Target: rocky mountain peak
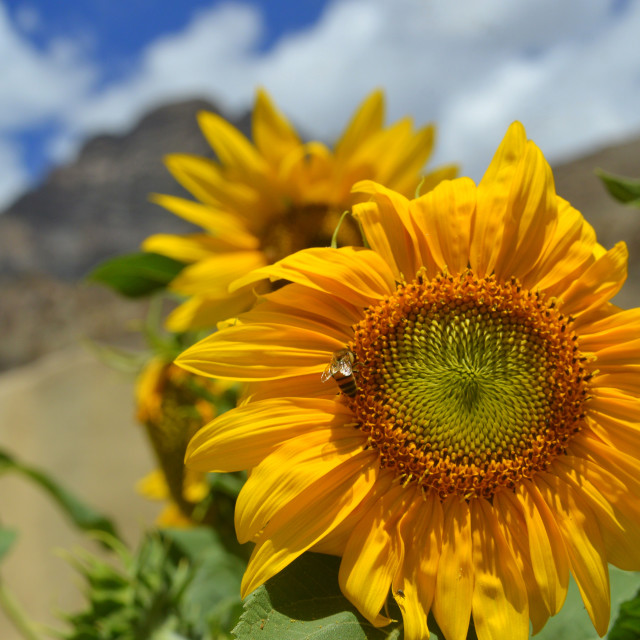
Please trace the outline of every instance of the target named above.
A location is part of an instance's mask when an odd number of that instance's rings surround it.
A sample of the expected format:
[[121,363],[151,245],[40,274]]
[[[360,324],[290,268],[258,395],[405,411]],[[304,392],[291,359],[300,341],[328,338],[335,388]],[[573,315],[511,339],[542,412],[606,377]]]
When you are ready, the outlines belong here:
[[[0,216],[0,274],[44,273],[66,280],[79,279],[99,262],[111,256],[136,250],[144,237],[159,232],[185,232],[191,229],[189,225],[147,200],[151,192],[186,195],[163,165],[163,157],[170,153],[187,153],[212,157],[212,152],[198,128],[196,115],[199,110],[219,111],[215,106],[203,100],[191,100],[158,108],[147,115],[129,132],[123,135],[99,135],[88,141],[73,162],[53,170],[42,184],[22,196]],[[234,124],[246,132],[250,122],[248,115]]]

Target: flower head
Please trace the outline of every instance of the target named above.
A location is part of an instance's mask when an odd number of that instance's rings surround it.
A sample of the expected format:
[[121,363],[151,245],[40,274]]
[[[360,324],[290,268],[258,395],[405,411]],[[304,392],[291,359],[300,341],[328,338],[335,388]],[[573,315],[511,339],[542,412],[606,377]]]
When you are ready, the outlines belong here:
[[[563,606],[571,572],[598,633],[607,630],[610,609],[607,561],[624,569],[640,569],[639,393],[640,309],[624,311],[609,303],[626,278],[627,251],[623,242],[606,252],[581,214],[556,195],[551,169],[519,123],[512,124],[479,186],[465,178],[444,182],[415,201],[369,180],[355,186],[370,199],[353,207],[371,249],[307,249],[248,275],[233,286],[268,278],[290,281],[232,324],[189,349],[177,360],[182,367],[208,375],[247,381],[246,403],[211,422],[194,436],[187,451],[188,463],[198,470],[252,470],[235,508],[238,539],[257,542],[243,582],[244,594],[252,591],[308,549],[342,556],[339,578],[342,591],[375,626],[388,623],[382,609],[391,592],[403,613],[406,639],[428,638],[427,617],[431,611],[447,640],[464,640],[472,618],[479,640],[528,637],[530,620],[535,633]],[[332,359],[345,356],[350,354],[342,371]]]
[[[383,126],[384,107],[382,92],[376,91],[365,100],[332,151],[319,141],[304,143],[263,91],[258,91],[253,114],[253,144],[240,132],[218,115],[204,111],[198,116],[202,130],[218,157],[218,161],[186,155],[169,155],[167,165],[174,176],[199,202],[163,195],[155,196],[154,200],[174,213],[202,227],[205,232],[183,236],[162,234],[150,237],[142,244],[145,250],[163,254],[187,263],[188,267],[170,284],[172,289],[188,299],[168,317],[168,328],[175,331],[213,327],[216,322],[247,309],[255,298],[249,290],[228,293],[229,284],[248,271],[266,265],[300,249],[312,246],[328,246],[340,217],[359,197],[350,190],[355,181],[367,178],[376,180],[405,194],[413,194],[420,180],[420,172],[433,147],[434,127],[429,126],[414,132],[410,119],[406,118],[388,127]],[[446,167],[425,177],[422,189],[429,189],[442,179],[456,176],[455,167]],[[357,238],[355,227],[348,222],[342,228],[342,240],[352,244]]]
[[195,376],[158,356],[148,362],[138,377],[136,387],[137,419],[145,428],[159,466],[139,482],[138,489],[146,498],[167,502],[157,522],[162,526],[187,526],[195,524],[192,515],[197,505],[209,495],[209,486],[205,473],[185,468],[184,459],[187,443],[197,430],[216,415],[214,398],[226,384]]

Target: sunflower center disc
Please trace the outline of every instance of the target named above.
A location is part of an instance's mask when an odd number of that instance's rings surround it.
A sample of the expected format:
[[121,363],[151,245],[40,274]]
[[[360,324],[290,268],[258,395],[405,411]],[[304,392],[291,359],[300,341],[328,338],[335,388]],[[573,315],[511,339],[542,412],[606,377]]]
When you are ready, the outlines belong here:
[[[333,234],[340,220],[342,211],[334,205],[318,203],[299,206],[290,206],[282,216],[265,219],[262,229],[255,230],[257,234],[261,239],[261,247],[269,262],[275,262],[302,249],[310,247],[327,247],[331,242]],[[359,245],[361,241],[360,231],[352,219],[348,216],[340,226],[338,238],[341,245]]]
[[497,283],[493,277],[478,279],[469,271],[455,278],[443,274],[428,282],[420,276],[414,282],[399,286],[394,295],[375,307],[367,308],[364,319],[356,325],[352,349],[357,359],[357,395],[349,400],[362,430],[369,434],[369,444],[380,451],[382,466],[396,470],[404,482],[418,482],[426,489],[435,489],[443,499],[449,495],[491,497],[500,486],[513,487],[517,481],[547,467],[554,458],[563,453],[570,438],[583,426],[588,377],[570,322],[539,294],[524,290],[515,279],[507,283]]

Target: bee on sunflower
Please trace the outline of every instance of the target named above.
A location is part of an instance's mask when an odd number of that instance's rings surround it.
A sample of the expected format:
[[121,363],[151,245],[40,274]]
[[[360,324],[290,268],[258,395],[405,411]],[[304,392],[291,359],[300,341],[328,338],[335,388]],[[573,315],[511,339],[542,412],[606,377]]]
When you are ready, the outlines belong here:
[[[527,639],[531,622],[535,633],[562,607],[572,573],[597,633],[606,633],[610,611],[608,562],[625,570],[640,570],[640,384],[637,373],[640,350],[640,309],[622,310],[610,301],[626,280],[627,250],[623,242],[606,251],[580,213],[556,194],[551,169],[520,123],[512,124],[478,186],[466,177],[444,182],[416,200],[369,180],[355,184],[355,192],[367,198],[352,209],[370,248],[307,248],[238,279],[233,291],[266,278],[288,282],[234,322],[186,350],[176,362],[193,373],[246,382],[245,402],[201,428],[188,445],[187,464],[198,471],[251,470],[236,506],[235,519],[238,540],[256,542],[241,588],[246,596],[309,549],[342,557],[338,581],[343,592],[375,627],[389,623],[383,608],[390,593],[397,594],[407,640],[428,638],[427,616],[431,612],[447,640],[464,640],[472,620],[479,639]],[[353,354],[355,391],[352,395],[321,379],[335,352],[345,349]]]

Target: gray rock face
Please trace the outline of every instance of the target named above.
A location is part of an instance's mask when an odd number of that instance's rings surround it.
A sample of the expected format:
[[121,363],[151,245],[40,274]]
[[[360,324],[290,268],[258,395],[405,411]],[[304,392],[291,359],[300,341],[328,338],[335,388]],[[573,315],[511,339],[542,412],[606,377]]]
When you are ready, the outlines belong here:
[[[0,274],[44,273],[66,280],[75,280],[82,277],[94,266],[108,257],[137,250],[141,241],[150,234],[161,232],[186,232],[195,228],[147,200],[151,192],[187,195],[163,166],[163,156],[172,153],[185,153],[212,157],[212,152],[198,128],[196,115],[199,110],[218,110],[209,103],[198,99],[159,108],[148,115],[128,134],[120,136],[103,135],[91,139],[82,149],[77,159],[69,165],[55,169],[42,184],[19,198],[0,218]],[[247,116],[236,124],[246,131],[250,122]]]

